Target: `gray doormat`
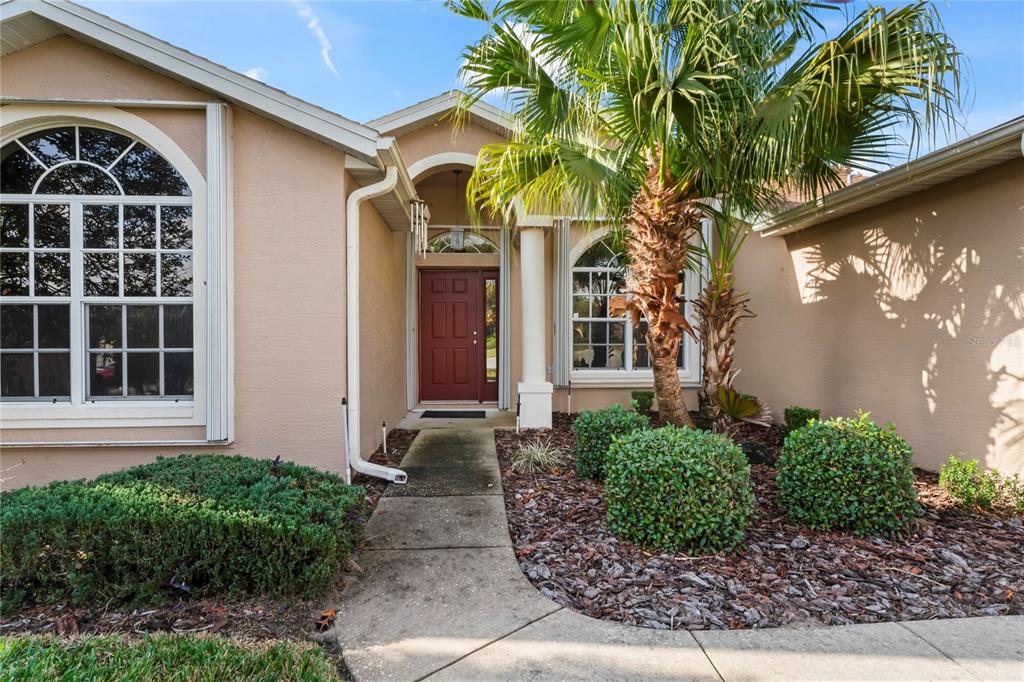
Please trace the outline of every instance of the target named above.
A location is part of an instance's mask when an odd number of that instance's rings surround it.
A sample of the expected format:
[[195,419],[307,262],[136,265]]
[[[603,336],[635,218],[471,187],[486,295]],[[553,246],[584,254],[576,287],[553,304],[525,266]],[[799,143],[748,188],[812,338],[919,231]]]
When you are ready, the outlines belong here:
[[433,418],[456,419],[464,418],[465,419],[481,419],[485,418],[485,411],[479,410],[462,411],[452,410],[426,410],[421,414],[421,418]]

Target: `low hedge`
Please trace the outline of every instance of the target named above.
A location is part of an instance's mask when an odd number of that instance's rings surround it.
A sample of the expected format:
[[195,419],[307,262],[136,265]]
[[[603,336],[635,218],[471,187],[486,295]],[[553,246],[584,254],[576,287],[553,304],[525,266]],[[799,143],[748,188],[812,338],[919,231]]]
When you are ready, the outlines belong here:
[[891,535],[900,533],[920,514],[911,462],[912,450],[891,425],[885,428],[879,427],[865,413],[856,418],[835,418],[824,421],[815,421],[790,433],[786,438],[777,463],[778,499],[793,520],[819,530],[848,529],[859,535]]
[[806,426],[810,420],[820,418],[820,409],[807,408],[798,406],[791,406],[784,409],[784,419],[787,432]]
[[703,431],[669,426],[653,430],[639,431],[617,438],[611,447],[607,460],[605,494],[608,527],[611,531],[638,544],[672,552],[682,550],[700,553],[711,553],[736,548],[742,541],[749,522],[754,517],[756,500],[747,458],[739,448],[726,437]]
[[577,474],[581,478],[603,479],[605,470],[605,462],[608,452],[614,438],[638,430],[646,429],[650,423],[647,415],[624,410],[619,404],[609,408],[595,411],[583,411],[574,421],[572,427],[575,438],[573,451]]
[[958,507],[966,509],[977,509],[998,514],[1024,514],[1024,482],[1019,475],[1003,476],[998,470],[986,471],[978,459],[960,460],[951,455],[949,459],[940,469],[939,484],[951,497]]
[[6,612],[25,604],[68,600],[73,603],[146,601],[183,593],[231,595],[258,594],[313,594],[332,583],[361,535],[364,491],[331,474],[298,465],[224,455],[181,455],[86,481],[62,482],[4,492],[0,501],[0,573],[4,581],[1,607]]

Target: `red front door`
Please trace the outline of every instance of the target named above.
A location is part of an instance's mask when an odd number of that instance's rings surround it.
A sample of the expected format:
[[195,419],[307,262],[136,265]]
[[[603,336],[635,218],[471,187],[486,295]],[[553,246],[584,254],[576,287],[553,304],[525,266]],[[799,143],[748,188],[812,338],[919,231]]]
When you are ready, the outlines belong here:
[[421,270],[420,275],[420,331],[419,335],[420,351],[419,391],[421,401],[488,401],[497,399],[496,292],[497,272],[477,270]]

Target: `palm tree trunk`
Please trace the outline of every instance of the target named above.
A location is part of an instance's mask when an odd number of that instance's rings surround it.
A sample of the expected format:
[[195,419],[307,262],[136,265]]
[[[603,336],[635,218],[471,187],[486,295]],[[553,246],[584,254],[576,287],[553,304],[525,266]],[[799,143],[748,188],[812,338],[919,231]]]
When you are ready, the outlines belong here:
[[630,268],[626,284],[631,294],[630,309],[634,325],[638,324],[642,315],[648,325],[646,339],[654,376],[655,392],[661,417],[668,423],[693,427],[694,423],[688,412],[678,376],[677,358],[683,333],[695,334],[681,311],[682,300],[677,294],[681,271],[685,268],[689,249],[700,230],[700,214],[689,200],[683,199],[668,174],[660,171],[658,157],[649,158],[646,185],[633,200],[627,220],[626,244],[630,257]]
[[702,382],[702,402],[712,413],[704,415],[713,420],[717,417],[716,398],[720,386],[730,388],[739,370],[733,367],[737,329],[741,320],[755,316],[748,308],[749,299],[745,293],[737,293],[733,286],[734,275],[726,272],[717,283],[713,280],[707,284],[694,304],[697,312],[698,322],[697,328],[702,346],[703,377]]

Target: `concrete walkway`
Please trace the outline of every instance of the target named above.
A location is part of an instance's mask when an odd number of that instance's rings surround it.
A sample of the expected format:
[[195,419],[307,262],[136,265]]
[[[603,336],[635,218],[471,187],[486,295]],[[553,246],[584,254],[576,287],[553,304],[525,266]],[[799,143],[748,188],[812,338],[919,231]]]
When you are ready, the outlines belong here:
[[1024,617],[1018,616],[795,629],[789,628],[734,631],[656,631],[587,618],[542,597],[520,572],[512,549],[504,509],[492,429],[425,430],[419,434],[402,463],[410,484],[389,487],[368,525],[370,548],[358,560],[365,574],[346,591],[333,633],[356,680],[802,680],[1024,680]]

